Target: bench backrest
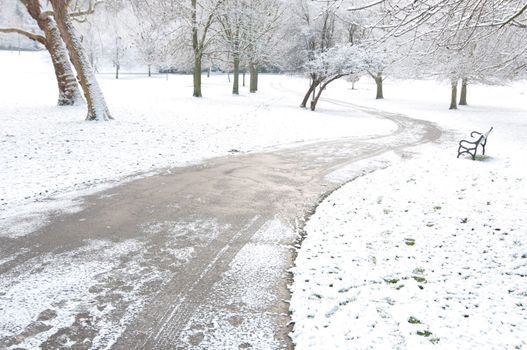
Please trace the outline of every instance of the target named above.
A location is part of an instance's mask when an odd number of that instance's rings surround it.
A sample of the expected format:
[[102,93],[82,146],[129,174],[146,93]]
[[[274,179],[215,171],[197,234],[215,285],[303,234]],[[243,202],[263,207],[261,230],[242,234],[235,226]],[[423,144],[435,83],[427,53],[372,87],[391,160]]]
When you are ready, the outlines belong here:
[[493,129],[493,127],[491,127],[483,136],[482,142],[486,142],[486,140],[488,137],[488,136]]

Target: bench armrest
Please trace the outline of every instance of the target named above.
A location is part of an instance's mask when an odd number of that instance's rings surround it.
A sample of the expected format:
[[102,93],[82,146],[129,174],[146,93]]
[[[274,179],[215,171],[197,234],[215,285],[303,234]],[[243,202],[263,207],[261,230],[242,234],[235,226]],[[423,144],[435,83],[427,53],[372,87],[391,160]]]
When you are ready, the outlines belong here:
[[481,135],[483,134],[481,133],[476,131],[472,131],[470,135],[472,137],[474,137],[474,134]]

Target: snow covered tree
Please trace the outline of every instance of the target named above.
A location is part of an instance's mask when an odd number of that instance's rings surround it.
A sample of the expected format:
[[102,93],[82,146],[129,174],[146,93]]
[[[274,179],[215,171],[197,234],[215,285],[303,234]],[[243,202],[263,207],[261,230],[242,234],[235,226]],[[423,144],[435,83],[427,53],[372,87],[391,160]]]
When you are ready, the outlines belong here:
[[[524,0],[506,0],[492,1],[470,0],[422,0],[418,1],[410,0],[374,0],[360,4],[347,0],[341,0],[348,11],[368,11],[372,9],[377,9],[381,17],[371,26],[386,29],[386,37],[400,37],[409,33],[416,33],[429,35],[434,34],[437,46],[443,46],[448,44],[451,48],[455,47],[459,48],[472,41],[483,39],[488,34],[477,29],[490,29],[495,31],[508,27],[526,28],[527,24],[527,5]],[[420,27],[426,24],[426,30]],[[464,35],[459,35],[462,31]]]
[[369,46],[366,52],[366,71],[374,80],[376,84],[376,99],[384,99],[383,90],[383,83],[385,78],[384,74],[392,59],[384,49],[377,50]]
[[[335,33],[337,15],[335,6],[323,6],[319,3],[314,3],[304,0],[298,0],[293,10],[294,19],[287,30],[294,33],[294,44],[291,49],[291,56],[295,66],[295,70],[300,70],[304,71],[309,62],[320,54],[334,46],[336,42]],[[315,90],[320,82],[320,77],[317,76],[318,71],[312,70],[309,74],[310,81],[308,89],[300,105],[301,107],[305,108],[311,95],[315,100]]]
[[223,39],[223,44],[227,47],[228,53],[232,56],[233,66],[233,84],[232,93],[238,95],[239,93],[239,84],[240,62],[243,49],[246,43],[244,41],[246,38],[244,18],[245,12],[247,8],[247,0],[226,0],[220,8],[220,12],[217,17],[221,28],[221,36]]
[[120,35],[115,38],[115,43],[112,57],[112,61],[113,65],[115,68],[115,78],[118,79],[119,77],[119,73],[121,66],[122,60],[124,57],[126,51],[126,47],[123,43],[123,39]]
[[106,27],[101,26],[99,23],[96,23],[95,16],[91,16],[88,20],[78,25],[82,35],[82,42],[91,68],[94,73],[99,73],[99,65],[101,61],[104,50],[102,35],[102,31],[104,31]]
[[87,104],[88,110],[86,120],[106,121],[113,119],[108,109],[102,92],[99,86],[95,76],[90,66],[86,55],[84,51],[76,30],[69,15],[69,0],[50,0],[53,10],[53,15],[56,21],[62,38],[68,50],[69,55],[77,73],[78,80],[82,88]]
[[137,50],[140,61],[147,66],[148,77],[151,77],[152,71],[152,67],[160,62],[159,55],[159,40],[160,30],[156,26],[156,25],[147,19],[136,15],[137,21],[137,25],[132,30],[132,41],[136,50]]
[[190,0],[190,7],[183,6],[182,11],[186,19],[189,19],[194,62],[193,67],[193,97],[202,97],[201,85],[202,86],[201,80],[203,57],[210,41],[209,32],[215,20],[218,9],[225,0]]
[[246,21],[247,45],[245,50],[250,76],[250,86],[249,91],[254,94],[258,89],[258,79],[260,66],[267,64],[276,64],[276,60],[280,60],[281,53],[278,51],[280,47],[279,43],[284,39],[280,36],[278,30],[282,23],[284,8],[283,3],[277,0],[250,0],[247,10]]
[[[357,74],[367,68],[364,49],[357,45],[346,44],[335,46],[323,52],[316,54],[314,58],[306,63],[305,68],[305,72],[310,76],[315,77],[315,88],[310,107],[312,111],[314,111],[322,93],[330,83],[342,77],[350,75]],[[315,91],[318,86],[318,92]]]

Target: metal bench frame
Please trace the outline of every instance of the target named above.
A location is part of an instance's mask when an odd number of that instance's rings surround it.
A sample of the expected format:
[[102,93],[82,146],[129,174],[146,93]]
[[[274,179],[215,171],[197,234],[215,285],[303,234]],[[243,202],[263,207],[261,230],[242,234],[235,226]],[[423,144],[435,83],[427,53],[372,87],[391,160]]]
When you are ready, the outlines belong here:
[[479,136],[476,141],[461,140],[459,143],[457,159],[461,155],[467,153],[471,155],[474,161],[476,156],[478,146],[481,145],[482,147],[482,154],[485,155],[485,148],[489,134],[493,130],[492,126],[485,134],[475,131],[471,132],[470,136],[473,138],[477,137],[473,135],[479,135]]

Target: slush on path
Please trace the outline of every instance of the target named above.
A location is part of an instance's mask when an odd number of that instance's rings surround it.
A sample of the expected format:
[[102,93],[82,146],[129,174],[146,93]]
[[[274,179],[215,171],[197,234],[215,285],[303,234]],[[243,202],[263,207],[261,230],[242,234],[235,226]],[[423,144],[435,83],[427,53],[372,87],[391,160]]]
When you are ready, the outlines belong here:
[[[162,174],[136,180],[85,198],[85,208],[79,212],[55,216],[50,224],[29,236],[0,238],[3,263],[0,267],[3,285],[12,287],[2,296],[13,304],[42,310],[35,321],[12,336],[0,335],[0,348],[41,346],[50,349],[77,344],[84,347],[126,349],[178,349],[245,348],[272,349],[291,348],[288,308],[290,270],[294,257],[294,247],[302,221],[313,209],[323,196],[341,185],[328,180],[327,175],[352,163],[392,151],[401,155],[405,148],[437,140],[442,133],[434,124],[410,119],[400,115],[363,110],[374,117],[387,118],[397,124],[397,130],[389,136],[352,138],[323,142],[267,153],[242,155],[216,159],[197,166],[173,169]],[[12,325],[16,325],[16,317],[25,317],[14,313]],[[42,279],[54,282],[40,284]],[[73,317],[75,322],[64,322]]]

